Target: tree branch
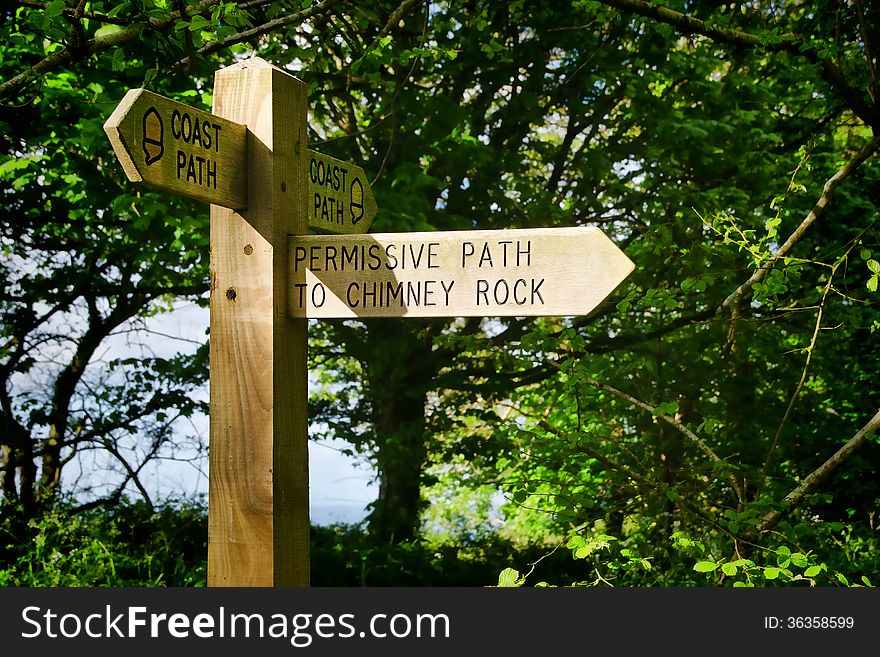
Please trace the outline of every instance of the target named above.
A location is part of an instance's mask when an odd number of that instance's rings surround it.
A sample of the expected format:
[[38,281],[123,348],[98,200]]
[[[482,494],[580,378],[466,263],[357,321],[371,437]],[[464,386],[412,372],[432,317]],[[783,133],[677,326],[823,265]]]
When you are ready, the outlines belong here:
[[[342,0],[324,0],[305,9],[270,21],[250,29],[229,36],[219,41],[207,43],[197,51],[200,56],[204,56],[236,44],[241,43],[268,33],[274,30],[294,23],[303,21],[311,17],[325,12]],[[171,65],[169,72],[176,72],[189,66],[191,55]]]
[[831,60],[822,57],[816,48],[808,47],[794,34],[783,35],[772,41],[766,41],[752,34],[738,30],[713,26],[701,20],[656,4],[642,0],[597,0],[602,4],[648,17],[672,26],[687,34],[698,34],[709,37],[718,42],[749,49],[762,48],[771,51],[783,51],[804,57],[817,64],[823,77],[847,103],[851,110],[867,124],[880,129],[880,112],[866,102],[862,93],[848,83],[840,68]]
[[831,476],[836,469],[867,441],[868,436],[880,429],[880,409],[876,414],[842,447],[824,463],[811,473],[793,490],[785,497],[778,508],[766,514],[756,528],[758,533],[766,532],[773,528],[787,515],[797,508],[806,496],[814,491]]
[[[169,13],[168,19],[160,20],[150,19],[113,33],[90,39],[78,49],[74,49],[67,45],[61,50],[48,56],[21,73],[0,84],[0,101],[10,97],[24,89],[29,83],[47,73],[78,60],[85,59],[94,54],[115,46],[120,46],[140,38],[146,29],[156,32],[162,32],[170,28],[180,17],[180,11]],[[190,13],[198,15],[224,0],[203,0],[190,8]]]
[[[713,462],[718,465],[724,465],[724,461],[698,436],[674,417],[657,413],[654,407],[624,392],[603,383],[587,377],[584,382],[618,397],[664,421],[681,433]],[[744,495],[740,485],[734,476],[730,475],[728,480],[736,495],[739,502],[744,501]]]
[[[839,265],[844,259],[839,259],[832,268],[823,292],[819,305],[813,333],[807,351],[807,356],[799,379],[796,385],[769,449],[762,469],[758,479],[754,496],[757,500],[766,481],[775,452],[784,429],[793,411],[794,406],[806,382],[825,313],[827,298],[831,290],[835,274]],[[854,246],[854,243],[847,252],[844,258],[848,255]]]
[[770,258],[755,271],[749,279],[742,284],[722,302],[721,308],[727,310],[740,303],[746,293],[756,284],[762,281],[773,268],[791,249],[804,235],[809,228],[820,215],[828,203],[831,193],[865,161],[875,153],[880,145],[880,136],[874,136],[868,144],[864,147],[843,167],[825,182],[822,194],[813,208],[797,228]]

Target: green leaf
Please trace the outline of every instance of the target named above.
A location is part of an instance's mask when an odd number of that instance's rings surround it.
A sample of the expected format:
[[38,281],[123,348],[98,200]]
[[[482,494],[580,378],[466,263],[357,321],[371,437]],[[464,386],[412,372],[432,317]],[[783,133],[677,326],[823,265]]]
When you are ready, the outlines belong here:
[[799,568],[807,568],[808,562],[806,555],[799,553],[792,553],[790,558],[793,565]]
[[780,573],[781,572],[779,568],[770,567],[766,567],[763,574],[766,580],[774,580],[778,578]]
[[878,288],[878,276],[872,276],[867,282],[867,288],[872,292],[876,292]]
[[524,579],[520,577],[520,573],[516,570],[508,567],[503,570],[499,575],[497,587],[518,587],[522,586]]
[[120,31],[124,28],[120,27],[122,26],[111,24],[100,27],[95,33],[95,38],[101,38]]
[[721,567],[722,572],[727,576],[731,576],[731,577],[736,575],[738,571],[737,567],[732,563],[724,563]]
[[53,0],[46,8],[46,13],[49,17],[54,18],[61,16],[64,10],[65,6],[64,0]]
[[709,561],[699,561],[694,565],[693,569],[698,572],[710,572],[714,571],[718,568],[719,564],[717,562]]
[[866,263],[868,267],[872,272],[876,274],[880,274],[880,262],[874,259],[869,259]]
[[677,400],[656,405],[653,413],[654,417],[659,417],[664,415],[669,416],[674,415],[678,411],[679,405]]
[[806,569],[804,573],[804,576],[812,578],[820,574],[824,570],[823,566],[818,565],[814,565]]

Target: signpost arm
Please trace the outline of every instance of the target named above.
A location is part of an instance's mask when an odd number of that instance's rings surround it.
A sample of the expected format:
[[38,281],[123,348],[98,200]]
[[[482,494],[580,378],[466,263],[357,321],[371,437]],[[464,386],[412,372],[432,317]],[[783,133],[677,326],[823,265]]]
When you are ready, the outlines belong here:
[[288,317],[286,305],[288,235],[307,233],[307,85],[261,59],[252,59],[218,71],[215,76],[213,113],[247,126],[248,208],[240,212],[211,205],[210,400],[208,586],[307,586],[309,582],[309,525],[308,494],[306,320]]

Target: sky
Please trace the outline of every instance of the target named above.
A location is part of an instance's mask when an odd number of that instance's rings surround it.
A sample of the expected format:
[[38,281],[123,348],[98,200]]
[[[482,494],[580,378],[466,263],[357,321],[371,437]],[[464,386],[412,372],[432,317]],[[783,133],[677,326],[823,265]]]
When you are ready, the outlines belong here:
[[[310,504],[312,521],[317,524],[329,524],[335,522],[359,522],[366,514],[365,507],[375,499],[378,488],[373,481],[374,471],[365,460],[349,457],[342,452],[346,445],[343,441],[309,441]],[[135,332],[123,331],[112,337],[98,356],[102,360],[132,356],[132,351],[146,355],[169,356],[177,352],[192,350],[204,341],[209,322],[209,310],[192,303],[179,303],[174,310],[149,319],[143,329]],[[194,496],[208,493],[208,474],[205,458],[196,466],[185,460],[156,462],[143,474],[142,481],[154,500],[175,496]],[[208,432],[208,417],[198,417],[180,429],[187,433],[203,436],[206,443]],[[70,476],[77,477],[89,470],[89,463],[83,462],[80,470],[73,471]]]

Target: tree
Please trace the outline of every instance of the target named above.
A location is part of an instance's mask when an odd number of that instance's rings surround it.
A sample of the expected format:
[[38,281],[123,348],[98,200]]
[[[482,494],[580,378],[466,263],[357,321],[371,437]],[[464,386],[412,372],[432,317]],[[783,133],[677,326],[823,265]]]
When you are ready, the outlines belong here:
[[[313,98],[310,147],[358,164],[370,174],[380,210],[373,231],[598,225],[630,255],[638,270],[588,318],[324,322],[311,327],[313,370],[326,386],[316,393],[311,415],[328,433],[348,439],[377,465],[381,490],[370,528],[380,542],[418,537],[429,485],[438,482],[506,492],[509,532],[570,546],[589,582],[705,583],[704,570],[743,583],[779,579],[779,562],[794,576],[816,581],[815,568],[843,569],[823,541],[847,529],[858,569],[869,562],[875,484],[859,474],[876,463],[876,402],[870,397],[878,363],[868,343],[876,327],[878,144],[877,10],[862,3],[649,3],[638,0],[583,1],[563,7],[526,1],[509,3],[319,2],[304,9],[294,2],[139,3],[67,7],[59,0],[50,4],[22,3],[11,23],[0,100],[40,115],[15,125],[3,171],[7,205],[41,220],[56,237],[103,235],[101,242],[63,243],[60,250],[78,254],[57,275],[103,291],[109,308],[156,309],[155,300],[205,290],[203,225],[197,208],[113,186],[97,106],[82,104],[93,97],[110,110],[124,89],[142,84],[193,103],[216,68],[253,52],[305,78]],[[11,419],[26,430],[6,452],[24,473],[36,473],[49,423],[25,416],[19,378],[5,380]],[[79,131],[105,150],[85,174],[58,149],[58,98],[72,115],[90,117]],[[64,428],[61,453],[69,456],[78,424],[71,413],[54,416]],[[188,397],[180,361],[168,365],[170,391]],[[106,270],[116,288],[93,283],[115,238],[120,244]],[[30,290],[6,314],[5,326],[23,322]],[[126,319],[94,301],[101,327]],[[109,215],[136,211],[142,216],[120,228]],[[116,396],[141,400],[149,393],[128,384]],[[168,396],[148,408],[157,415],[181,401]],[[125,50],[136,42],[149,44],[150,58]],[[26,114],[7,111],[3,119],[12,125]],[[81,385],[72,389],[91,402],[93,395]],[[57,277],[39,290],[61,290]]]

